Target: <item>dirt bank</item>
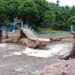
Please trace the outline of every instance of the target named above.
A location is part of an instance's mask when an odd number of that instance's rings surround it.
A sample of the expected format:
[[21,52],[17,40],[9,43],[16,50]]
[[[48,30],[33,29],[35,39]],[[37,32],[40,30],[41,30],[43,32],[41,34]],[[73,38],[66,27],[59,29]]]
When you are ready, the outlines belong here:
[[34,75],[75,75],[75,59],[71,59],[69,60],[60,60],[56,63],[51,65],[48,65],[44,67],[39,70],[37,70],[31,74]]

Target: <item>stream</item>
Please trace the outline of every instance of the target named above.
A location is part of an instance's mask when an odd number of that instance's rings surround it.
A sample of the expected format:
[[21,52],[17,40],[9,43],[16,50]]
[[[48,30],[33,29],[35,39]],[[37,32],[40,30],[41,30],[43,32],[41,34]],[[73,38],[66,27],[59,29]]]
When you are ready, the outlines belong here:
[[70,50],[71,52],[72,46],[72,42],[56,42],[52,43],[47,46],[49,49],[45,50],[35,49],[36,50],[29,48],[25,47],[25,46],[14,44],[4,44],[6,43],[0,44],[0,75],[30,75],[32,74],[30,73],[38,68],[40,68],[46,65],[54,63],[58,61],[58,58],[56,58],[60,55],[67,54]]

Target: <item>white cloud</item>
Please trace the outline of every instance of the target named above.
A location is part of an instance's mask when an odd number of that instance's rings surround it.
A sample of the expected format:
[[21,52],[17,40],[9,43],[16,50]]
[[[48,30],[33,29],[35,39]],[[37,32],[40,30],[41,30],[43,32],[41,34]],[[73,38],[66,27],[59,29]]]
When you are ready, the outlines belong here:
[[[58,0],[60,1],[60,5],[62,6],[69,5],[67,6],[71,6],[75,5],[75,0]],[[47,0],[47,1],[56,3],[57,0]]]

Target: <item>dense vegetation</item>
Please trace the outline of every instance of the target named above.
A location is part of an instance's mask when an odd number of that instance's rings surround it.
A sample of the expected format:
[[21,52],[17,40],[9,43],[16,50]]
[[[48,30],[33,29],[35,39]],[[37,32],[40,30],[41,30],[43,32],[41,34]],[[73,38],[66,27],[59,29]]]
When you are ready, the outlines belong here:
[[71,25],[75,23],[75,17],[74,19],[75,13],[75,6],[71,7],[67,6],[59,6],[58,10],[58,14],[56,11],[56,4],[52,3],[49,3],[45,0],[0,0],[0,22],[6,22],[4,23],[12,22],[13,20],[13,18],[17,17],[22,19],[25,24],[27,23],[29,25],[33,27],[37,27],[35,28],[41,27],[45,27],[55,29],[60,29],[64,30],[69,28],[70,26]]

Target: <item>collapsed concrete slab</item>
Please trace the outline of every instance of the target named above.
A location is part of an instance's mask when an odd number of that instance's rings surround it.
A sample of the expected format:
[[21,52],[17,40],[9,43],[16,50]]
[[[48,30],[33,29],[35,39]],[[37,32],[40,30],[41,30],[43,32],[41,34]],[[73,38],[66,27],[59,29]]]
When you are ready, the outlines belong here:
[[37,48],[38,47],[46,46],[49,42],[50,44],[50,39],[42,38],[37,38],[37,35],[36,37],[32,30],[23,28],[21,28],[21,31],[25,34],[27,38],[33,41],[33,42],[36,41]]
[[38,40],[38,39],[34,34],[32,31],[33,30],[22,28],[21,27],[21,31],[26,35],[28,39],[34,40]]

